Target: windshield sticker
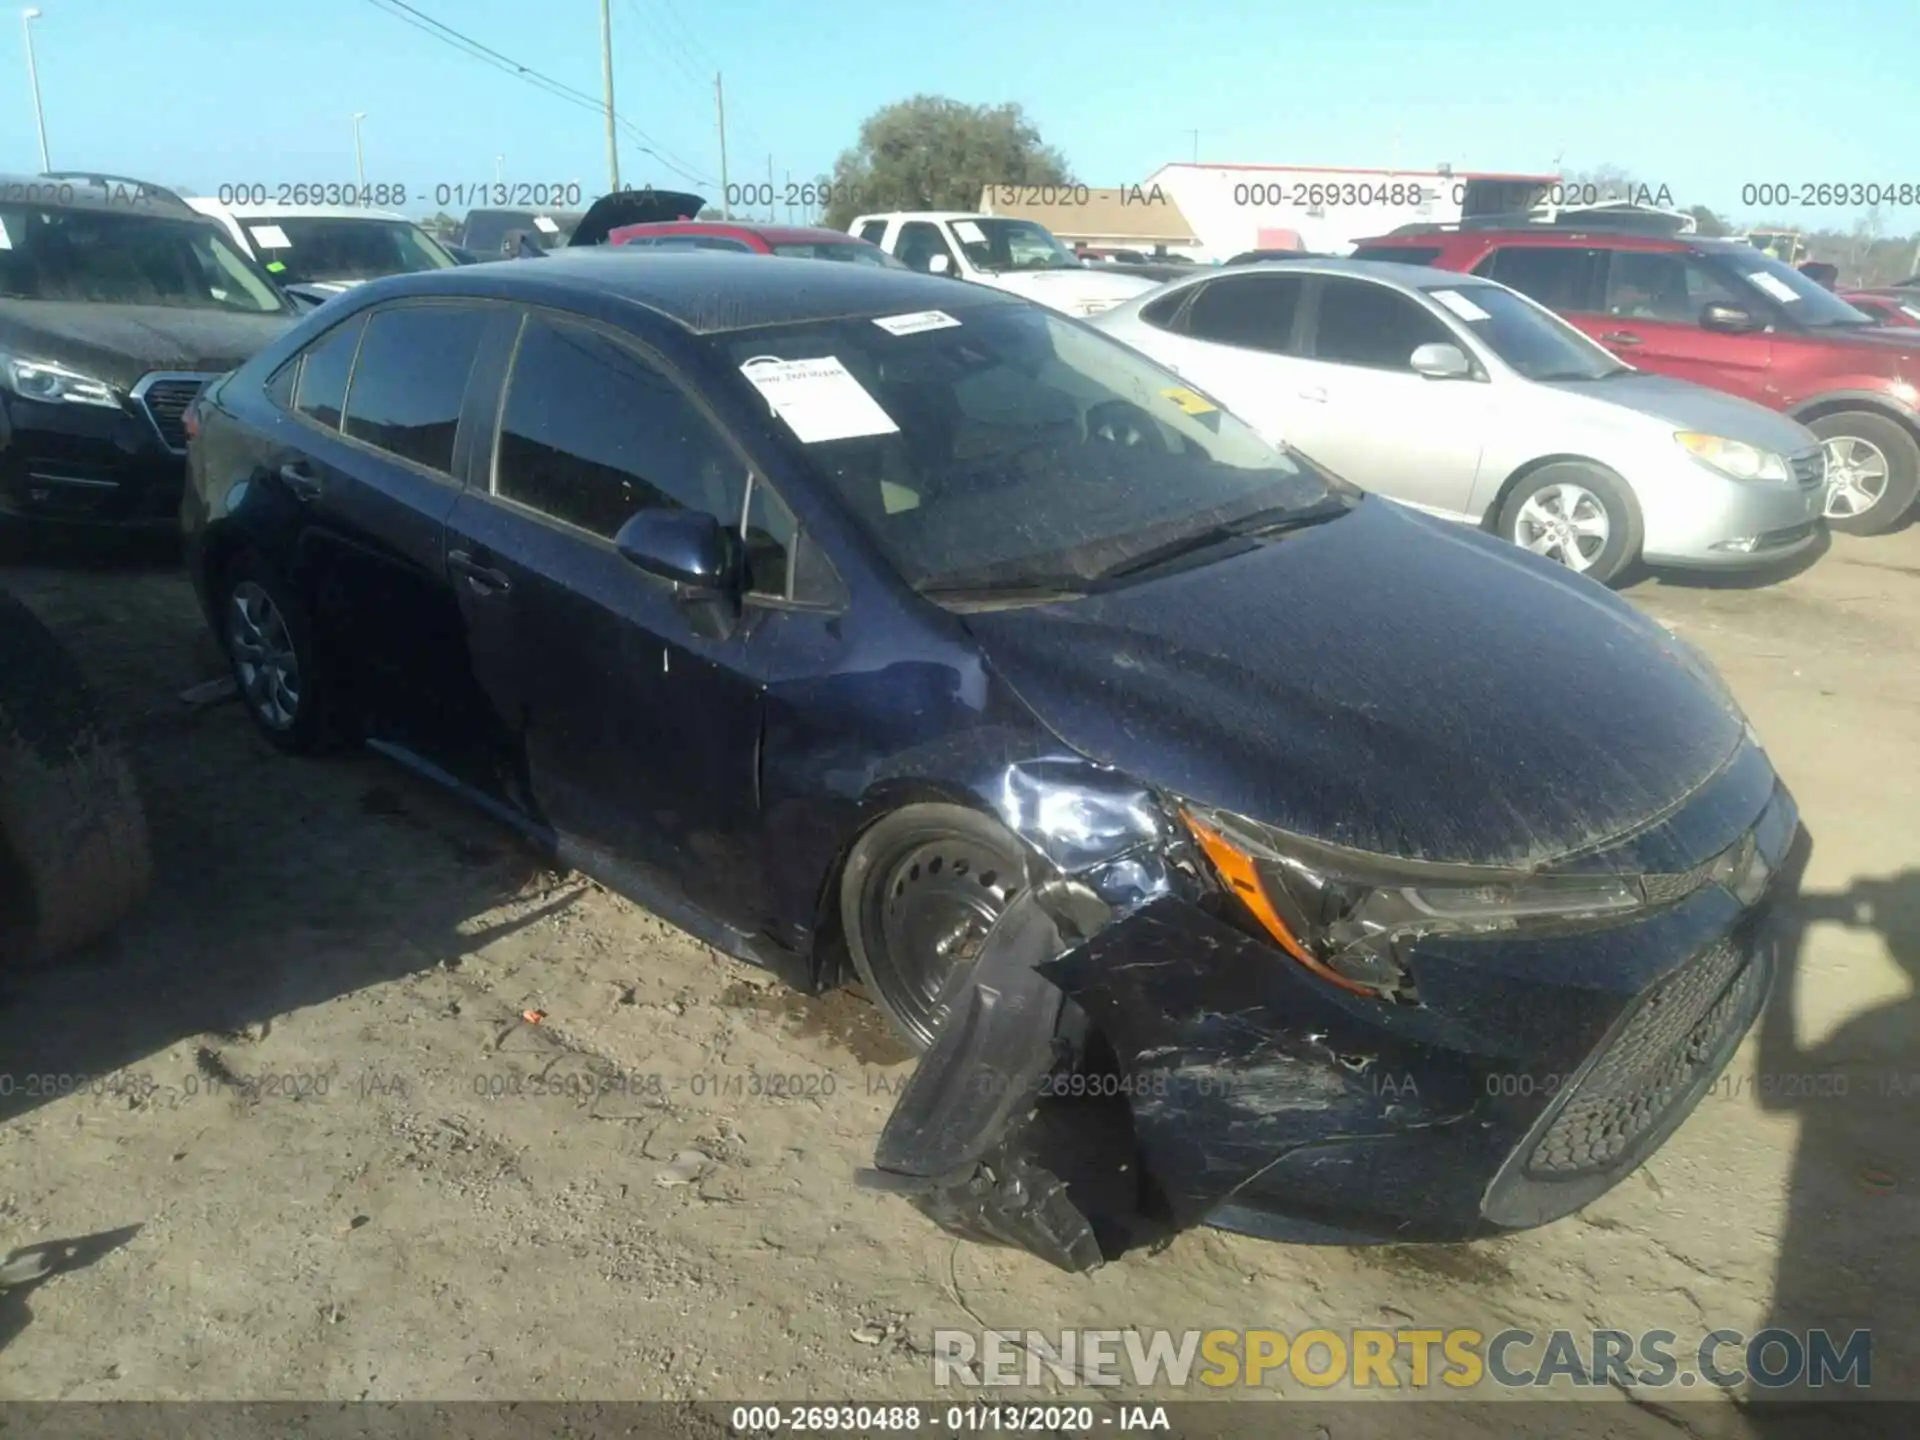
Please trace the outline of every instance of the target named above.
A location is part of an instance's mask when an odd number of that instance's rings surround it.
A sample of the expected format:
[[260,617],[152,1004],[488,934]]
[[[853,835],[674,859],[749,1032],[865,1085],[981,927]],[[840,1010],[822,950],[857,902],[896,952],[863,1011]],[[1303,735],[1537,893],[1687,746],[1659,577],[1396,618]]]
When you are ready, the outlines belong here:
[[264,268],[269,272],[277,275],[285,272],[286,266],[283,262],[277,261],[271,261],[266,264]]
[[1442,289],[1428,292],[1433,299],[1463,321],[1477,322],[1491,319],[1490,314],[1457,290]]
[[1216,411],[1217,407],[1193,391],[1183,387],[1174,387],[1159,392],[1163,397],[1171,401],[1188,415],[1202,415]]
[[0,251],[13,249],[11,238],[7,230],[4,218],[0,218]]
[[907,314],[874,318],[873,323],[889,333],[898,336],[945,328],[958,327],[961,322],[945,312],[932,310]]
[[973,244],[986,244],[986,236],[979,226],[971,220],[961,220],[953,223],[953,229],[963,242]]
[[556,220],[550,215],[535,215],[533,219],[533,228],[544,232],[549,235],[558,235],[560,231],[560,222]]
[[812,444],[835,440],[898,433],[899,427],[860,382],[835,356],[816,359],[784,360],[774,357],[756,357],[741,365],[742,373],[769,402],[772,409],[803,443]]
[[920,506],[920,495],[910,488],[890,481],[882,481],[880,489],[885,513],[891,515],[913,510]]
[[1747,273],[1746,277],[1749,281],[1771,297],[1783,303],[1797,302],[1801,297],[1787,284],[1772,274],[1765,271]]
[[291,243],[285,232],[278,226],[270,223],[250,227],[250,233],[255,243],[261,248],[274,249],[282,249],[291,248]]

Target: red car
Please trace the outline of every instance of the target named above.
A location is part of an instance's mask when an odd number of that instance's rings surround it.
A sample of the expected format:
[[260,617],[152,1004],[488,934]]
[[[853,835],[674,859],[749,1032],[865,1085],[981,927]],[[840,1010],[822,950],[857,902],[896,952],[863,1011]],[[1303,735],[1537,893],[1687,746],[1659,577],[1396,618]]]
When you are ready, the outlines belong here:
[[1803,274],[1746,244],[1691,235],[1657,235],[1607,228],[1512,224],[1478,226],[1471,221],[1455,226],[1413,226],[1359,244],[1352,258],[1422,265],[1488,277],[1536,300],[1639,369],[1684,379],[1741,396],[1792,416],[1824,439],[1828,465],[1827,518],[1835,528],[1859,534],[1882,534],[1899,524],[1920,490],[1920,332],[1885,328]]
[[849,234],[831,229],[728,221],[669,221],[621,226],[610,231],[609,244],[673,250],[693,249],[731,251],[786,257],[848,261],[898,269],[908,268],[877,246]]
[[1920,290],[1898,288],[1840,291],[1842,299],[1883,326],[1904,329],[1920,329]]

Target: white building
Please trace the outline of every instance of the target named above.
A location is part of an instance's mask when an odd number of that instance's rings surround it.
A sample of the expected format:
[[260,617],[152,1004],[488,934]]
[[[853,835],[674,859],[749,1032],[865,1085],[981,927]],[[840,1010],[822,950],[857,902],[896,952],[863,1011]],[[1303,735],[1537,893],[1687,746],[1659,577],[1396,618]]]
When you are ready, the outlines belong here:
[[1199,238],[1199,258],[1219,262],[1245,250],[1296,249],[1339,255],[1346,253],[1361,239],[1384,234],[1406,223],[1452,223],[1468,216],[1526,211],[1553,190],[1557,176],[1458,171],[1449,168],[1421,171],[1262,165],[1201,165],[1178,163],[1164,166],[1134,190],[1170,201]]

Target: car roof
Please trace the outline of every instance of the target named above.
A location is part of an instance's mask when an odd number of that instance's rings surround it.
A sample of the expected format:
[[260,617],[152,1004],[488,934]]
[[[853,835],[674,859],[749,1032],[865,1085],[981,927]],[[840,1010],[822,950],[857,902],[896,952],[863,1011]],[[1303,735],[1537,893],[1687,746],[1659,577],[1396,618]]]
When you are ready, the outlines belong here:
[[832,319],[925,311],[1021,306],[1029,302],[987,287],[961,286],[948,278],[910,271],[822,260],[790,259],[774,266],[718,251],[622,252],[621,246],[552,251],[544,258],[413,273],[370,281],[354,293],[373,302],[413,295],[465,295],[539,303],[591,295],[636,303],[699,334]]
[[1481,228],[1413,231],[1370,237],[1357,241],[1357,245],[1447,249],[1464,241],[1505,244],[1521,239],[1539,245],[1572,246],[1604,245],[1609,248],[1673,252],[1729,253],[1755,248],[1743,241],[1721,237],[1707,237],[1694,234],[1664,236],[1604,227],[1546,226],[1533,227]]
[[189,197],[188,202],[193,208],[207,214],[229,214],[240,221],[271,221],[281,219],[368,219],[391,223],[415,224],[399,212],[348,206],[249,204],[227,204],[208,197]]
[[857,217],[855,224],[877,220],[911,219],[916,220],[939,221],[1004,219],[1019,217],[992,216],[978,211],[919,210],[911,211],[893,211],[865,213]]
[[734,221],[690,221],[653,222],[618,227],[622,232],[635,234],[716,235],[750,235],[774,244],[811,243],[868,244],[849,233],[829,228]]
[[0,198],[11,198],[17,203],[43,204],[51,207],[122,212],[135,208],[169,218],[205,218],[171,189],[129,177],[98,175],[56,174],[24,175],[0,173]]
[[1494,286],[1493,282],[1480,277],[1432,267],[1377,260],[1357,260],[1337,258],[1259,261],[1220,267],[1203,267],[1197,275],[1172,281],[1165,289],[1187,288],[1210,279],[1260,273],[1341,276],[1373,280],[1407,290],[1452,289]]

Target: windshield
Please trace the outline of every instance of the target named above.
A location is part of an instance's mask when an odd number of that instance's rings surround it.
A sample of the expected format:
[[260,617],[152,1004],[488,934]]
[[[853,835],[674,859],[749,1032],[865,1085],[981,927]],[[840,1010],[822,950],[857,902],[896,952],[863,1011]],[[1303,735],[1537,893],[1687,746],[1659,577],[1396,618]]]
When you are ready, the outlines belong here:
[[828,260],[872,265],[884,268],[907,269],[905,265],[878,248],[864,243],[808,242],[804,243],[779,243],[772,246],[775,256]]
[[0,297],[26,300],[145,305],[271,314],[287,312],[289,305],[273,285],[212,221],[168,218],[144,213],[0,204]]
[[1523,377],[1538,381],[1588,381],[1633,371],[1603,348],[1546,309],[1498,285],[1449,286],[1445,284],[1429,287],[1428,292],[1504,363]]
[[1734,274],[1778,304],[1794,320],[1802,325],[1817,328],[1871,326],[1876,322],[1841,299],[1838,295],[1776,258],[1751,247],[1714,254],[1709,258],[1724,271]]
[[988,271],[1022,271],[1084,267],[1081,262],[1044,227],[1033,221],[988,217],[952,221],[951,227],[971,264],[977,269]]
[[[817,472],[909,584],[923,590],[1002,586],[1074,588],[1188,537],[1270,513],[1278,520],[1332,504],[1345,511],[1353,493],[1290,454],[1281,453],[1145,357],[1108,337],[1034,306],[995,307],[773,327],[721,337],[728,363],[744,369],[764,396],[792,395],[782,411],[796,436],[820,435],[805,447]],[[782,362],[820,361],[792,379],[782,378]]]
[[490,258],[499,252],[509,233],[517,230],[526,231],[542,249],[564,247],[583,217],[583,212],[552,212],[479,210],[470,212],[464,225],[460,243],[464,248]]
[[455,267],[455,259],[410,221],[355,217],[269,216],[242,218],[239,222],[268,270],[284,284],[365,281],[389,275]]

